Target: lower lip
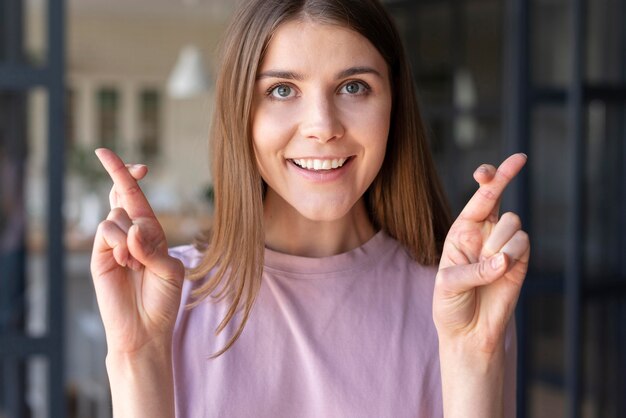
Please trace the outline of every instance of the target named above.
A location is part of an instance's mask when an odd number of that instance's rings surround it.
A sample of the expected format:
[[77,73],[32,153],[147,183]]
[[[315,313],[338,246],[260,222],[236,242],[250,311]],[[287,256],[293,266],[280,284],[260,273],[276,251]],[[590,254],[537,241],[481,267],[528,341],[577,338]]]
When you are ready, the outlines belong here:
[[293,169],[300,175],[304,177],[308,180],[314,182],[320,183],[327,182],[331,182],[336,180],[342,177],[346,172],[353,161],[354,157],[350,157],[341,167],[335,169],[327,170],[321,170],[317,171],[305,169],[297,165],[289,159],[288,163],[289,167]]

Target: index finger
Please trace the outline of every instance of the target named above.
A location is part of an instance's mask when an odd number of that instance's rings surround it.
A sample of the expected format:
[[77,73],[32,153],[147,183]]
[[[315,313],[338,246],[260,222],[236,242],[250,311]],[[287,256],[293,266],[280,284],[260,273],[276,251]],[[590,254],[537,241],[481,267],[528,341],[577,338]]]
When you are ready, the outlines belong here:
[[493,178],[489,182],[481,184],[479,188],[466,205],[459,215],[459,219],[469,220],[478,222],[486,220],[498,205],[503,192],[507,186],[520,171],[528,159],[525,154],[519,153],[508,157],[498,168]]
[[147,200],[134,177],[131,175],[123,161],[113,151],[103,148],[98,148],[95,152],[100,161],[112,179],[117,193],[122,198],[123,204],[121,205],[126,211],[131,219],[135,219],[141,217],[155,217],[154,213]]

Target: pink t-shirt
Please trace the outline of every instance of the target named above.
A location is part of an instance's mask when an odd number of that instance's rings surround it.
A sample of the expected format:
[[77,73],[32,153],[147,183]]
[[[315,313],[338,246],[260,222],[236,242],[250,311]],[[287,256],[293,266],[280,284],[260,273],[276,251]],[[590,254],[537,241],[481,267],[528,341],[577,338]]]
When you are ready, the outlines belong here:
[[[437,335],[432,318],[432,298],[436,268],[422,266],[413,261],[401,245],[383,232],[379,232],[362,246],[346,253],[324,258],[309,258],[288,255],[265,249],[265,264],[260,291],[242,335],[228,351],[218,358],[210,360],[208,356],[222,348],[239,323],[231,323],[218,337],[213,334],[226,312],[227,304],[204,301],[192,310],[184,309],[197,282],[185,281],[180,309],[174,333],[173,350],[177,418],[222,417],[234,418],[319,417],[365,418],[442,417],[442,404]],[[507,417],[515,415],[515,329],[511,325],[506,338],[507,360],[505,399]],[[192,246],[171,249],[172,255],[181,259],[187,267],[196,265],[201,256]]]

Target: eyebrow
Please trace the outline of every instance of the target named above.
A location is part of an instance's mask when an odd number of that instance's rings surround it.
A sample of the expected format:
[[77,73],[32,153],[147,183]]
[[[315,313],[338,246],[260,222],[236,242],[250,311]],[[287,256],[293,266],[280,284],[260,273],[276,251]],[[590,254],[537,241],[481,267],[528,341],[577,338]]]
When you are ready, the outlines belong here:
[[[299,81],[303,81],[306,77],[302,74],[290,71],[276,70],[270,70],[257,74],[256,80],[267,78],[279,78]],[[372,74],[377,76],[383,78],[380,72],[371,67],[362,66],[348,68],[337,73],[336,78],[340,79],[362,74]]]
[[336,78],[338,79],[350,77],[355,75],[366,74],[372,74],[377,76],[383,78],[379,72],[373,68],[364,66],[358,67],[352,67],[342,71],[338,74]]

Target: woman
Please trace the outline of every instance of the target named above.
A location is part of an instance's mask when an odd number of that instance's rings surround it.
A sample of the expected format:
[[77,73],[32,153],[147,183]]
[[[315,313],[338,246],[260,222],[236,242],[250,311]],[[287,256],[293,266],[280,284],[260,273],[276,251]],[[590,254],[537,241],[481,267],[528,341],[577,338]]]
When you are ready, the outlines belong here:
[[163,232],[136,181],[146,174],[145,166],[126,166],[109,150],[96,152],[114,181],[111,212],[97,232],[92,261],[92,272],[109,347],[107,362],[116,416],[390,416],[508,416],[513,414],[515,345],[511,316],[527,269],[529,242],[515,214],[498,215],[500,195],[527,160],[522,153],[510,157],[498,169],[484,164],[473,174],[480,187],[450,229],[446,206],[428,150],[408,68],[396,30],[381,5],[376,0],[252,1],[241,7],[227,33],[218,83],[212,147],[216,201],[214,227],[203,246],[176,248],[169,253]]

